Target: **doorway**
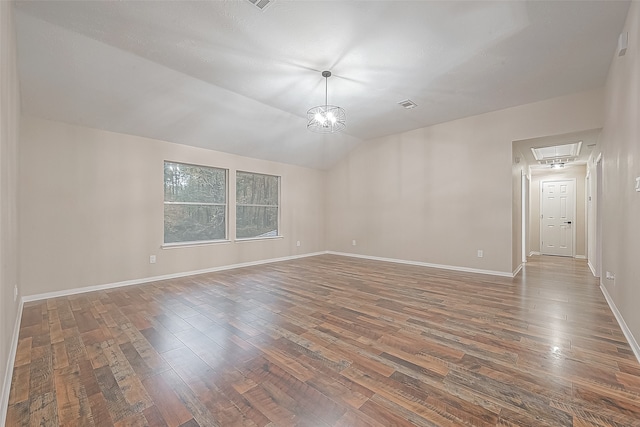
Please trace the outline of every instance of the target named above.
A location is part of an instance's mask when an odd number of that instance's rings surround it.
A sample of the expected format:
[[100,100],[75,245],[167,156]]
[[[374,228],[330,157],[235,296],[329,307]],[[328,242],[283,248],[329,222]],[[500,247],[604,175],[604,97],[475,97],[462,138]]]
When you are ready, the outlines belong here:
[[[552,252],[540,245],[542,241],[541,210],[542,206],[541,189],[543,181],[556,181],[571,180],[575,183],[573,188],[574,194],[573,205],[568,212],[573,216],[564,220],[572,223],[559,225],[564,231],[565,242],[573,247],[559,243],[564,247],[560,255],[582,259],[587,259],[587,245],[597,240],[596,231],[595,214],[593,225],[587,226],[587,210],[590,215],[597,209],[595,197],[592,211],[587,207],[587,188],[592,188],[595,193],[597,183],[596,162],[590,159],[593,149],[597,144],[600,137],[601,129],[592,129],[577,132],[513,141],[511,149],[516,163],[512,165],[513,207],[513,225],[514,259],[514,263],[523,263],[527,256],[534,256]],[[587,175],[588,169],[593,177],[592,186],[587,186]],[[595,265],[595,247],[588,255]],[[527,179],[523,178],[517,171],[526,171]],[[521,199],[522,191],[527,195]],[[523,252],[521,259],[519,251]]]

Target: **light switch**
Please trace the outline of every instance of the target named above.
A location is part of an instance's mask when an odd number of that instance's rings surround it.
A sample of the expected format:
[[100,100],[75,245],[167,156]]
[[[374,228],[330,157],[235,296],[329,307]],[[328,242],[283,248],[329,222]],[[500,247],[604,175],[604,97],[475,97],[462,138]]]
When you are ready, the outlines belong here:
[[636,181],[635,190],[636,192],[640,192],[640,177],[636,177]]

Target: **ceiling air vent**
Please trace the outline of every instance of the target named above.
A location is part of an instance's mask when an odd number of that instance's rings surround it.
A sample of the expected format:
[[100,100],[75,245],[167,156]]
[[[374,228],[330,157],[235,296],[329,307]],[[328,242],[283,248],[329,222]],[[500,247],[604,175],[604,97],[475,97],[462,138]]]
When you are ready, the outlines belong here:
[[417,105],[417,104],[412,101],[408,99],[398,102],[398,104],[406,109],[412,109],[418,106]]
[[275,0],[247,0],[251,3],[257,7],[261,10],[263,10]]

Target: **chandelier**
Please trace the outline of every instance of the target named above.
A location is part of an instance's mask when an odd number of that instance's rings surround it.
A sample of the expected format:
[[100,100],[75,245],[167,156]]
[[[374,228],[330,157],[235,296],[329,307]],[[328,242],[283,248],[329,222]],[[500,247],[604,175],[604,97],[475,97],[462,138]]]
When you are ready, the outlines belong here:
[[331,105],[328,105],[328,79],[331,75],[331,71],[323,71],[321,76],[325,77],[325,104],[320,106],[313,107],[307,111],[307,117],[308,121],[307,128],[313,132],[322,133],[332,133],[344,130],[346,126],[346,116],[343,108]]

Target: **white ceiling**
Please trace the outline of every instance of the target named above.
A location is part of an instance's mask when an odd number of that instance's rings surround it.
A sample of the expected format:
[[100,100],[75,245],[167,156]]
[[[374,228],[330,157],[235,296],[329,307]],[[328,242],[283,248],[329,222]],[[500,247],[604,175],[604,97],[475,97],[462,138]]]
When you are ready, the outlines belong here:
[[[275,1],[263,11],[246,0],[229,1],[119,1],[18,1],[16,7],[19,71],[23,111],[29,115],[325,170],[361,141],[481,113],[603,86],[629,6],[629,1],[474,1],[470,2],[372,1]],[[344,134],[320,135],[306,131],[306,110],[325,101],[322,70],[331,70],[334,76],[329,79],[329,103],[346,108],[348,128]],[[407,111],[396,103],[409,98],[419,106]]]

